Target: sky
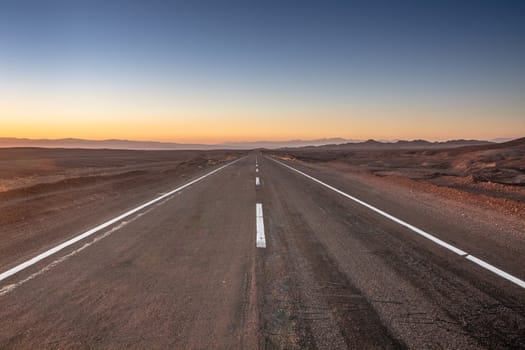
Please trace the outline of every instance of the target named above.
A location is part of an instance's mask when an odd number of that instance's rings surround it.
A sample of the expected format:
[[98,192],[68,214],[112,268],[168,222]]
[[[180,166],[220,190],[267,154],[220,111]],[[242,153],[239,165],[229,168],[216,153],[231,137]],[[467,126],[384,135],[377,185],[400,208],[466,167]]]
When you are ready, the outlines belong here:
[[50,1],[0,0],[0,137],[118,139],[211,143],[238,141],[307,139],[338,137],[353,139],[420,139],[439,140],[463,138],[489,139],[525,136],[525,0],[434,1],[328,1],[240,1],[200,0],[184,1],[134,0],[118,1],[76,0]]

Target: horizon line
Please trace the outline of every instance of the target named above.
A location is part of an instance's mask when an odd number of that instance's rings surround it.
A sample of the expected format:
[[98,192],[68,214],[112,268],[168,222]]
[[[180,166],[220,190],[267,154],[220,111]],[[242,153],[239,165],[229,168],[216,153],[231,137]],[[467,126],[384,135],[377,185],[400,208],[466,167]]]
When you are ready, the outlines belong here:
[[412,142],[417,141],[424,141],[434,143],[456,141],[474,141],[503,142],[521,138],[525,136],[512,136],[508,137],[504,136],[493,138],[454,138],[438,139],[416,138],[351,138],[339,137],[307,138],[303,139],[299,138],[293,139],[281,139],[275,140],[269,139],[265,139],[234,141],[226,141],[209,143],[205,142],[193,141],[185,142],[187,141],[145,139],[109,138],[100,139],[92,138],[65,137],[57,138],[38,138],[24,137],[0,136],[0,141],[12,140],[15,141],[31,141],[52,142],[67,141],[90,142],[124,142],[147,143],[190,145],[201,145],[205,146],[226,145],[236,145],[260,143],[287,143],[312,142],[333,141],[337,140],[343,143],[356,143],[370,141],[375,141],[384,143],[404,141]]

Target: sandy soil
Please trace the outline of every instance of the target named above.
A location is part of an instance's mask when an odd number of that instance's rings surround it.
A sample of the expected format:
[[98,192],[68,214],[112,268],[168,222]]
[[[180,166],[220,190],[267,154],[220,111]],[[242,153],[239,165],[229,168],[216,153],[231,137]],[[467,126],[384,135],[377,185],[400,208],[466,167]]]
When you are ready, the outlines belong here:
[[98,176],[120,175],[134,171],[148,171],[161,170],[167,167],[174,167],[192,165],[202,166],[215,164],[219,161],[228,159],[239,152],[221,151],[143,151],[109,150],[65,149],[25,148],[12,148],[10,149],[0,149],[0,192],[21,188],[25,188],[44,183],[52,183],[68,179],[80,179]]

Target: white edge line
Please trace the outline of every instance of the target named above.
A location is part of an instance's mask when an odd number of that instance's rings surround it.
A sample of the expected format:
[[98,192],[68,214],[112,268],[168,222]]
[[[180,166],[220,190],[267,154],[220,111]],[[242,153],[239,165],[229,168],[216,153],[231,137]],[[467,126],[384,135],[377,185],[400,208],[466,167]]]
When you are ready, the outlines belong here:
[[213,174],[238,161],[243,158],[239,158],[191,181],[177,188],[135,208],[89,230],[62,243],[28,260],[0,274],[0,282],[52,255],[68,247],[85,238],[90,236],[103,229],[159,201],[196,183]]
[[424,237],[445,248],[494,273],[523,288],[525,288],[525,281],[524,281],[497,268],[490,264],[485,262],[450,244],[418,228],[379,209],[340,190],[317,179],[294,168],[277,160],[270,157],[270,159],[314,181],[348,198],[387,218],[399,224]]
[[258,177],[256,177],[255,183],[256,181],[256,186],[259,186],[260,184],[260,178]]
[[471,255],[467,255],[465,258],[474,263],[482,267],[515,284],[523,288],[525,288],[525,281],[522,280],[512,275],[511,275],[504,271],[499,269],[496,267],[486,262]]
[[418,228],[379,209],[340,190],[317,179],[279,161],[272,159],[276,162],[292,170],[297,172],[306,177],[336,192],[356,202],[381,215],[405,227],[418,234],[455,253],[462,256],[467,254],[466,252],[453,246],[430,234]]
[[[74,256],[101,240],[109,236],[113,233],[119,230],[142,216],[146,214],[150,211],[156,208],[153,206],[127,220],[122,221],[117,225],[113,227],[109,230],[98,236],[92,239],[91,241],[84,244],[80,247],[65,255],[58,258],[42,268],[36,272],[21,280],[14,283],[3,286],[0,290],[0,296],[3,296],[13,291],[18,287],[35,278],[50,270],[61,263]],[[169,197],[163,201],[155,204],[156,205],[162,205],[164,202],[169,200]]]

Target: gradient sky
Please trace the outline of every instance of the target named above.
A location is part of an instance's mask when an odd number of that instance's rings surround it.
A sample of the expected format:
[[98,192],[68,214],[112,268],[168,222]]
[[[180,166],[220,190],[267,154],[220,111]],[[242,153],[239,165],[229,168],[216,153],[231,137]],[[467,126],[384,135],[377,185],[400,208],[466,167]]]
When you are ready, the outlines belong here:
[[0,137],[54,138],[73,137],[96,139],[114,138],[211,143],[227,141],[306,139],[329,137],[396,139],[426,138],[431,139],[519,137],[525,135],[525,1],[444,1],[271,1],[162,1],[0,0]]

